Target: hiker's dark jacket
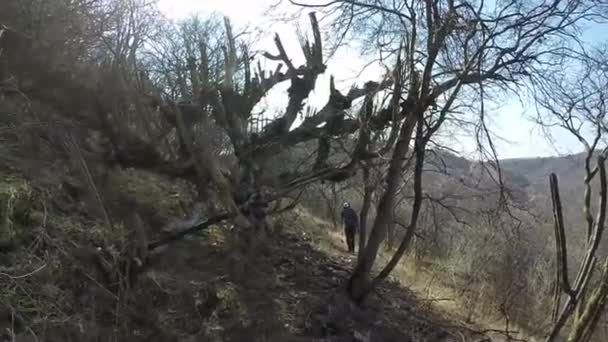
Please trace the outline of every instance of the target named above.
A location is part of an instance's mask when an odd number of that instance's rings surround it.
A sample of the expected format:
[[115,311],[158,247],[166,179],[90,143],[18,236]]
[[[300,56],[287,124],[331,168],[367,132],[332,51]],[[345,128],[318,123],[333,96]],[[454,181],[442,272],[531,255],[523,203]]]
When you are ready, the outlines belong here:
[[346,208],[344,208],[341,215],[343,221],[346,226],[354,227],[358,226],[358,216],[355,210],[350,207]]

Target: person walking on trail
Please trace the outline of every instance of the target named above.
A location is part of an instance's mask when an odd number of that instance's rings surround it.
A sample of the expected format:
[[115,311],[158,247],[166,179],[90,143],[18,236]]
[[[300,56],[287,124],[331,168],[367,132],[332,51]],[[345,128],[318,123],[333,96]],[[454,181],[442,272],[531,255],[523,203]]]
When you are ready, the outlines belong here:
[[346,202],[343,205],[343,209],[341,215],[342,222],[344,226],[345,236],[348,249],[349,252],[354,253],[355,249],[355,237],[358,226],[359,221],[358,216],[355,210],[351,207],[350,203]]

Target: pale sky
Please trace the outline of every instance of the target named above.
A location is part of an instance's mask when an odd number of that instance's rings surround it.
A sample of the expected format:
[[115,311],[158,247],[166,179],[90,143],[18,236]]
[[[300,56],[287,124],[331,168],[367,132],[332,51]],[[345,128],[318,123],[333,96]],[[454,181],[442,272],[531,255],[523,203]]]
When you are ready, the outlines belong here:
[[[304,60],[296,34],[298,27],[304,32],[310,33],[306,11],[302,15],[298,23],[285,23],[278,20],[268,20],[267,9],[279,0],[159,0],[159,7],[168,18],[179,19],[194,14],[204,15],[216,12],[229,17],[236,29],[247,27],[262,32],[261,36],[255,43],[254,49],[276,52],[272,39],[274,33],[279,33],[289,56],[297,66]],[[522,105],[514,98],[491,109],[487,116],[492,118],[489,129],[508,141],[496,140],[497,149],[500,158],[514,158],[576,153],[582,150],[578,141],[567,133],[558,130],[551,132],[557,142],[549,142],[534,122],[529,119],[534,113],[532,104]],[[328,63],[328,68],[324,75],[318,79],[316,88],[309,100],[308,104],[316,108],[322,107],[327,102],[330,75],[334,75],[338,88],[346,90],[356,81],[360,84],[368,80],[379,80],[382,76],[382,69],[378,67],[369,67],[359,78],[355,78],[366,62],[355,49],[342,49]],[[286,96],[282,94],[286,91],[288,84],[271,92],[263,105],[278,110],[286,105]],[[468,137],[459,137],[455,140],[451,139],[448,143],[451,148],[461,151],[464,156],[471,156],[475,148],[473,141]],[[287,12],[295,8],[286,7]],[[600,36],[605,36],[606,30],[604,30]]]

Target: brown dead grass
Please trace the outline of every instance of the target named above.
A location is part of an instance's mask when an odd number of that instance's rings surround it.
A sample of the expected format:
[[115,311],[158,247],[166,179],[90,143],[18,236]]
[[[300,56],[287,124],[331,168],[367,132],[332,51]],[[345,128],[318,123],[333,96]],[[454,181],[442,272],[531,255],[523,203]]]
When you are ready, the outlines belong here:
[[[501,332],[506,330],[505,319],[492,304],[484,302],[479,298],[475,303],[477,313],[472,316],[472,320],[467,323],[468,315],[465,309],[472,304],[464,301],[461,291],[452,284],[444,282],[451,277],[445,270],[438,271],[417,266],[412,258],[406,255],[390,275],[389,279],[396,282],[413,293],[422,309],[431,312],[437,313],[446,320],[456,325],[477,331],[495,331],[495,333],[487,333],[497,341],[508,340]],[[298,207],[298,213],[304,221],[311,222],[306,230],[314,237],[311,241],[314,247],[326,254],[353,258],[346,252],[346,246],[342,232],[334,229],[332,224],[310,214],[307,210]],[[542,340],[529,334],[525,330],[515,326],[510,321],[508,330],[519,332],[510,334],[512,338],[526,340],[532,342]],[[383,250],[378,257],[378,264],[383,265],[387,263],[392,255],[391,251]]]

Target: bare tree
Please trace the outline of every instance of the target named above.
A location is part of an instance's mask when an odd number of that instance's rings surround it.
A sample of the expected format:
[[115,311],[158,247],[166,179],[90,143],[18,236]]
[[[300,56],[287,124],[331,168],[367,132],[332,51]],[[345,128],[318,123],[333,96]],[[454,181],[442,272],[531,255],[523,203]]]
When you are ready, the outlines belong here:
[[[364,124],[371,131],[383,130],[394,118],[386,108],[377,116],[370,110],[374,95],[395,83],[390,74],[380,82],[367,82],[362,88],[352,87],[345,96],[335,86],[333,80],[329,84],[331,95],[327,104],[317,112],[310,112],[299,126],[292,128],[316,82],[318,76],[325,71],[321,36],[316,17],[311,13],[312,41],[306,40],[301,44],[306,63],[298,67],[293,64],[279,36],[275,37],[276,52],[253,56],[233,31],[228,18],[222,23],[193,19],[178,25],[155,19],[154,9],[144,0],[102,2],[80,9],[90,21],[89,31],[64,38],[78,40],[90,34],[91,44],[70,62],[74,66],[66,70],[54,68],[56,60],[43,57],[50,54],[33,44],[35,38],[17,28],[2,33],[2,80],[15,80],[15,89],[1,88],[4,95],[13,96],[25,95],[55,109],[54,115],[64,120],[74,120],[87,129],[99,133],[96,149],[101,151],[107,164],[140,168],[191,181],[201,193],[212,191],[217,193],[224,210],[218,217],[237,218],[241,226],[248,224],[250,198],[270,186],[275,199],[320,180],[338,182],[354,175],[361,162],[378,154],[369,150],[369,133],[362,133],[347,154],[346,163],[330,165],[331,142],[357,132]],[[278,175],[280,182],[263,177],[271,159],[307,142],[316,142],[318,146],[313,164]],[[284,111],[274,117],[260,118],[254,107],[279,83],[290,83],[288,104]],[[359,98],[367,98],[363,120],[347,117],[347,112],[359,113],[352,103]],[[263,70],[260,63],[253,65],[257,57],[276,62],[275,70]],[[62,48],[50,40],[44,47],[56,51]],[[79,144],[89,149],[93,148],[85,136],[80,139]],[[50,88],[42,87],[50,79],[54,85]],[[264,125],[252,128],[261,118]],[[76,77],[77,73],[85,74],[89,77]],[[220,132],[211,136],[210,131]]]
[[[576,277],[571,281],[566,234],[567,228],[565,222],[557,175],[553,173],[550,178],[550,185],[554,219],[556,248],[556,291],[554,295],[554,323],[545,341],[555,341],[570,321],[570,332],[567,341],[590,341],[608,299],[608,262],[604,262],[602,267],[598,267],[599,249],[605,227],[607,203],[607,181],[605,161],[608,156],[608,149],[603,138],[607,132],[606,114],[608,78],[604,51],[586,53],[575,52],[562,59],[573,67],[567,72],[553,70],[553,74],[545,74],[536,85],[536,98],[540,111],[539,122],[546,126],[558,126],[568,131],[580,141],[586,152],[584,162],[585,176],[584,180],[583,210],[586,223],[585,253],[577,268]],[[596,207],[592,206],[595,184],[599,185]],[[566,301],[562,305],[560,300],[562,295],[566,295]],[[597,212],[594,218],[593,210]]]
[[[423,194],[422,171],[427,143],[446,121],[454,119],[453,107],[464,103],[467,92],[476,93],[479,99],[477,108],[481,125],[485,127],[486,114],[483,105],[488,95],[497,90],[513,90],[532,73],[547,62],[546,57],[561,51],[553,46],[562,46],[576,29],[577,23],[594,15],[595,2],[577,1],[534,1],[525,3],[514,1],[485,2],[427,1],[342,0],[311,4],[289,0],[297,5],[324,9],[339,14],[335,26],[339,35],[354,34],[355,38],[364,37],[368,46],[377,42],[380,49],[402,58],[404,63],[398,63],[405,81],[402,89],[404,100],[400,101],[399,117],[404,118],[392,156],[385,181],[387,186],[377,205],[376,216],[364,254],[360,259],[349,283],[349,293],[354,300],[362,301],[375,285],[387,276],[406,250],[417,226]],[[381,242],[385,239],[398,185],[399,176],[410,147],[410,140],[414,140],[414,197],[408,230],[394,256],[378,275],[372,278],[371,274]],[[487,128],[479,131],[489,136]],[[490,150],[497,155],[491,144]]]

